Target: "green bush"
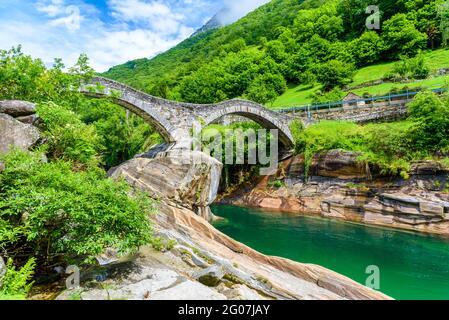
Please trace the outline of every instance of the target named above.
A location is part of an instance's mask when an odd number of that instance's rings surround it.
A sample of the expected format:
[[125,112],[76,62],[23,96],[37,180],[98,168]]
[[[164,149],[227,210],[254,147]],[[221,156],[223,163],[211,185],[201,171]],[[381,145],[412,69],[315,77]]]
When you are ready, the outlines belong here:
[[317,81],[321,83],[325,91],[329,91],[336,87],[340,88],[352,82],[353,77],[355,69],[353,65],[348,63],[343,62],[338,60],[330,60],[330,61],[323,63],[317,67]]
[[414,99],[414,101],[409,104],[408,109],[411,120],[416,124],[411,130],[410,135],[417,148],[434,152],[442,151],[444,152],[449,150],[449,97],[446,95],[439,97],[435,94],[431,92],[420,92]]
[[89,61],[86,55],[82,54],[74,66],[70,68],[68,73],[63,71],[65,67],[60,58],[55,60],[52,68],[47,68],[41,59],[34,59],[30,56],[22,53],[21,46],[8,50],[0,50],[0,100],[17,99],[25,100],[35,102],[56,101],[65,103],[74,99],[76,100],[80,95],[77,91],[72,89],[78,87],[81,82],[90,79],[94,74],[93,69],[88,66]]
[[91,167],[95,166],[100,163],[100,158],[97,156],[103,148],[101,140],[96,131],[94,126],[83,123],[78,115],[71,111],[59,105],[51,103],[42,103],[38,105],[37,112],[42,121],[41,127],[43,130],[44,135],[47,140],[48,150],[48,154],[51,158],[72,161],[75,165]]
[[400,61],[394,64],[392,71],[384,76],[384,78],[398,81],[406,79],[424,79],[428,77],[430,73],[430,69],[426,64],[424,56],[420,54],[413,58],[402,57]]
[[78,105],[74,112],[80,115],[82,121],[95,127],[97,133],[101,139],[101,143],[104,147],[101,151],[102,161],[107,168],[116,166],[134,157],[136,154],[145,152],[154,145],[162,143],[163,139],[151,126],[138,116],[128,112],[123,108],[112,103],[106,100],[96,100],[88,100],[83,103]]
[[422,149],[416,148],[416,143],[413,139],[410,133],[415,127],[415,123],[411,121],[406,121],[391,123],[372,124],[361,126],[353,123],[334,121],[323,121],[319,123],[311,126],[300,133],[294,135],[295,141],[295,150],[297,154],[304,154],[305,158],[305,171],[307,175],[313,156],[317,153],[334,149],[339,149],[347,151],[351,151],[360,152],[359,161],[365,161],[374,167],[378,169],[381,174],[388,175],[400,175],[407,179],[410,168],[410,161],[416,159],[422,159],[429,155],[428,148]]
[[18,270],[15,267],[12,259],[8,259],[6,266],[6,272],[4,276],[0,278],[0,283],[2,284],[0,287],[0,300],[21,300],[25,299],[29,291],[33,284],[34,283],[30,282],[33,276],[35,267],[35,258],[30,258],[24,266]]
[[426,34],[416,29],[415,22],[404,13],[398,13],[388,20],[384,22],[382,27],[383,29],[382,35],[384,42],[388,47],[387,54],[387,58],[392,59],[396,59],[402,54],[408,56],[415,56],[418,52],[426,47],[428,38]]
[[319,90],[315,92],[310,96],[312,99],[312,103],[325,103],[329,102],[340,101],[345,97],[346,93],[339,88],[337,87],[328,92]]
[[122,254],[135,251],[138,247],[151,241],[151,230],[148,215],[152,210],[153,206],[149,198],[141,193],[133,192],[130,186],[124,182],[118,182],[106,178],[103,171],[95,169],[79,172],[72,171],[72,163],[59,160],[51,163],[43,163],[41,154],[14,151],[2,158],[7,168],[0,174],[0,249],[11,257],[36,257],[40,267],[48,266],[56,261],[83,263],[93,261],[94,257],[110,247],[116,248]]

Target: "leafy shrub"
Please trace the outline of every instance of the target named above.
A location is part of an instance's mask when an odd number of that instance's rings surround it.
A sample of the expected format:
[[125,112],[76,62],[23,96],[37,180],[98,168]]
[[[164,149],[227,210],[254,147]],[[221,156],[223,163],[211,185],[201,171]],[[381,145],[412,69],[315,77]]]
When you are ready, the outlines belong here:
[[329,102],[340,101],[345,97],[346,93],[341,90],[341,89],[337,87],[328,92],[323,91],[319,90],[315,92],[311,95],[312,101],[312,103],[325,103]]
[[433,152],[440,151],[445,151],[449,150],[449,98],[447,95],[440,97],[431,92],[420,92],[408,106],[408,111],[411,119],[415,124],[410,133],[416,147],[423,150],[428,150]]
[[337,60],[330,60],[330,61],[323,63],[317,67],[317,81],[323,85],[324,90],[329,91],[336,87],[342,87],[352,82],[353,77],[354,73],[354,65]]
[[405,79],[424,79],[428,77],[430,73],[430,69],[426,64],[424,56],[420,54],[413,58],[408,58],[402,57],[401,60],[395,63],[392,71],[384,76],[384,78],[392,80],[399,81]]
[[373,124],[362,126],[353,123],[333,121],[323,121],[307,128],[298,135],[294,135],[295,141],[295,150],[297,154],[304,154],[305,160],[305,171],[307,175],[312,160],[314,155],[319,152],[335,149],[341,149],[347,151],[361,152],[360,161],[365,161],[378,169],[381,174],[390,175],[400,175],[407,179],[410,168],[410,160],[424,158],[428,156],[427,149],[422,149],[416,148],[416,143],[410,134],[411,130],[415,129],[415,124],[410,121],[406,121],[393,123]]
[[81,121],[79,116],[73,112],[59,105],[51,103],[42,103],[38,105],[37,112],[42,121],[42,128],[44,132],[44,136],[47,138],[48,152],[51,157],[55,159],[61,159],[73,161],[75,165],[93,167],[99,163],[99,157],[97,156],[102,148],[101,140],[96,131],[94,126],[87,125]]
[[248,88],[246,95],[245,93],[246,98],[262,104],[268,103],[268,102],[272,103],[279,95],[285,92],[287,88],[286,83],[283,77],[279,74],[264,74],[256,77],[252,82]]
[[116,166],[134,157],[136,154],[144,152],[154,145],[162,143],[163,139],[156,131],[141,118],[136,115],[127,113],[123,108],[105,100],[89,100],[77,106],[75,113],[79,114],[82,121],[95,127],[97,133],[101,139],[101,143],[104,147],[101,151],[102,161],[107,168]]
[[381,57],[386,48],[386,46],[382,39],[376,32],[372,31],[367,31],[358,38],[354,40],[350,43],[349,49],[356,62],[356,66],[360,67],[374,63],[380,60]]
[[8,259],[6,266],[7,270],[4,276],[0,280],[1,285],[0,288],[0,300],[20,300],[25,299],[33,283],[29,281],[33,278],[35,266],[35,258],[30,258],[24,266],[18,270],[15,267],[12,259]]
[[35,256],[38,263],[48,266],[53,262],[63,260],[68,263],[74,259],[83,258],[76,263],[90,262],[108,247],[116,248],[120,253],[128,253],[149,242],[151,233],[148,215],[153,207],[148,197],[140,193],[133,193],[130,186],[124,182],[118,182],[106,178],[101,170],[93,169],[81,172],[73,172],[71,162],[58,161],[51,163],[43,163],[41,154],[13,151],[2,159],[7,167],[0,175],[0,249],[12,257],[19,256]]
[[90,79],[94,74],[93,69],[88,66],[89,59],[84,54],[80,56],[76,64],[66,72],[62,72],[65,66],[60,59],[55,59],[53,67],[47,69],[42,60],[38,59],[33,59],[31,56],[23,54],[21,46],[7,50],[0,50],[0,100],[7,99],[18,99],[36,102],[51,101],[66,102],[80,95],[73,89],[78,87],[81,82]]

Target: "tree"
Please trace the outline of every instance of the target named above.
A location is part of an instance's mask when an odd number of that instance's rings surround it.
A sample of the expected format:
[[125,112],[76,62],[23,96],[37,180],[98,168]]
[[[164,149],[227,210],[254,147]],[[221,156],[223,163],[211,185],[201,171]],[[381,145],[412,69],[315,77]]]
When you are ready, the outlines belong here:
[[381,37],[374,31],[368,31],[363,33],[360,37],[352,41],[349,45],[349,49],[350,53],[353,57],[357,66],[360,67],[375,63],[380,60],[382,55],[386,48],[385,44]]
[[259,103],[264,104],[270,102],[272,103],[275,99],[287,89],[286,83],[284,78],[279,74],[273,74],[267,73],[258,76],[253,80],[246,93],[245,96],[249,99]]
[[405,14],[397,14],[383,24],[383,39],[388,48],[386,57],[389,59],[397,59],[400,55],[413,56],[417,54],[420,50],[425,48],[427,43],[427,35],[417,30],[413,21],[409,20]]
[[449,151],[449,99],[447,95],[441,98],[430,92],[422,92],[417,95],[412,103],[410,103],[408,107],[409,117],[415,124],[412,129],[410,134],[412,135],[417,150],[441,151],[445,152]]
[[441,40],[441,33],[439,29],[440,21],[439,22],[438,10],[443,1],[444,0],[429,0],[425,1],[419,0],[402,0],[406,9],[408,19],[413,20],[415,24],[417,29],[421,32],[427,34],[430,45],[433,49],[435,46],[435,44]]
[[294,30],[297,35],[299,41],[307,41],[316,35],[330,41],[336,41],[344,31],[343,22],[342,18],[337,15],[336,6],[332,3],[321,5],[319,8],[310,10],[300,10],[294,24]]
[[354,74],[354,66],[350,64],[337,60],[331,60],[327,62],[317,66],[316,68],[317,76],[317,81],[321,83],[325,91],[329,91],[336,87],[343,87],[351,82]]
[[130,185],[123,181],[118,182],[107,178],[103,171],[95,169],[79,172],[72,171],[71,163],[59,160],[47,163],[43,161],[42,154],[19,151],[14,151],[2,158],[6,168],[0,175],[0,249],[7,257],[27,259],[34,256],[40,268],[50,267],[56,263],[82,263],[91,262],[108,248],[116,248],[120,254],[135,252],[140,246],[148,243],[151,239],[151,228],[148,214],[152,212],[153,204],[144,193],[132,192]]
[[416,79],[424,79],[428,77],[430,73],[430,69],[427,65],[423,54],[419,53],[416,57],[412,58],[401,57],[401,60],[394,64],[392,72],[386,75],[385,74],[385,78],[393,80]]
[[443,46],[447,46],[448,45],[449,37],[449,2],[445,2],[441,4],[437,7],[438,17],[440,20],[439,29],[442,35],[442,42]]
[[274,40],[267,43],[266,50],[267,54],[275,61],[278,63],[282,62],[286,60],[288,56],[286,52],[285,51],[285,47],[283,43],[278,40]]
[[35,102],[50,101],[61,102],[68,104],[72,99],[76,99],[81,95],[73,88],[78,88],[82,82],[88,81],[94,74],[93,69],[88,66],[89,59],[84,54],[80,56],[75,66],[71,67],[67,73],[63,71],[64,65],[60,59],[55,59],[54,67],[48,70],[40,59],[34,59],[30,56],[22,53],[21,46],[7,50],[0,50],[0,99],[20,99]]
[[62,159],[72,161],[74,166],[80,168],[97,166],[100,162],[98,155],[103,148],[103,146],[94,126],[83,123],[78,115],[71,111],[59,105],[51,103],[42,103],[38,105],[37,112],[41,120],[41,128],[47,140],[47,154],[53,159]]

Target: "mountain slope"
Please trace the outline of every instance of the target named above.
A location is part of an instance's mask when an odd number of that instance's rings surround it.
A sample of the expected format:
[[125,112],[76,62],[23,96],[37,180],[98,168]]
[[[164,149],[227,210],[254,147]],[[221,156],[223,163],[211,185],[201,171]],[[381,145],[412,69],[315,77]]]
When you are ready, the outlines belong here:
[[[247,44],[254,44],[260,36],[264,36],[270,39],[274,38],[276,27],[291,25],[296,14],[301,7],[303,0],[275,0],[257,9],[233,24],[219,29],[214,28],[187,39],[175,47],[159,55],[152,59],[141,59],[128,62],[122,65],[116,66],[112,68],[102,75],[109,78],[126,83],[140,89],[148,91],[161,77],[176,77],[177,73],[184,74],[189,73],[189,69],[186,65],[192,62],[206,61],[216,54],[216,48],[231,41],[239,38],[243,38]],[[323,1],[314,1],[319,3]]]
[[[230,98],[241,97],[270,105],[290,87],[300,86],[311,89],[306,98],[326,101],[341,95],[341,89],[352,82],[356,70],[368,66],[415,56],[422,50],[438,48],[443,43],[441,16],[437,11],[440,0],[309,0],[273,0],[229,26],[207,30],[196,35],[152,59],[139,59],[110,69],[104,76],[123,82],[154,95],[176,100],[200,103],[211,103]],[[381,9],[381,30],[371,31],[365,27],[367,5],[377,4]],[[429,75],[426,67],[415,63],[412,67],[422,69],[410,74],[394,75],[398,81],[402,78],[422,79]],[[403,65],[411,63],[405,61]]]

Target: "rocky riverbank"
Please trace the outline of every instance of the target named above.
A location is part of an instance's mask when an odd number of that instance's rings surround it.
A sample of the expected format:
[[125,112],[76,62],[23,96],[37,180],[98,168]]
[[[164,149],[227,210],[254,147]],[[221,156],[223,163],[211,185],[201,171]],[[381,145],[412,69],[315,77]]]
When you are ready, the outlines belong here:
[[304,159],[299,155],[284,162],[276,175],[263,178],[256,183],[245,187],[220,201],[224,203],[304,214],[309,214],[355,222],[430,233],[449,236],[449,171],[438,162],[430,161],[416,162],[412,164],[411,176],[408,180],[392,177],[383,177],[375,173],[375,169],[357,160],[359,154],[335,150],[315,155],[310,168],[308,180],[304,176]]
[[[381,293],[363,286],[348,278],[316,265],[297,263],[287,259],[266,256],[232,239],[215,229],[208,221],[212,218],[209,206],[216,199],[222,165],[219,161],[199,152],[192,152],[179,145],[162,145],[146,154],[139,156],[110,171],[111,178],[123,178],[134,187],[144,191],[157,200],[159,212],[152,217],[156,242],[150,247],[144,247],[134,256],[118,259],[112,250],[97,258],[100,265],[93,270],[81,272],[81,287],[60,292],[64,280],[55,283],[56,290],[34,291],[31,299],[82,299],[87,300],[118,299],[152,300],[165,299],[175,300],[230,299],[390,299]],[[40,141],[39,130],[33,125],[37,120],[34,105],[24,102],[15,102],[2,101],[0,105],[0,153],[8,152],[14,147],[30,149]],[[0,273],[6,272],[3,262],[0,266]]]
[[[294,262],[287,259],[266,256],[232,239],[215,229],[202,215],[207,205],[215,199],[218,183],[215,171],[221,164],[203,154],[191,153],[172,146],[158,147],[158,152],[152,152],[138,156],[110,172],[113,177],[123,177],[134,186],[148,192],[159,199],[159,213],[153,217],[156,233],[166,245],[162,245],[162,251],[157,251],[150,247],[142,248],[137,256],[125,262],[112,263],[107,268],[108,279],[104,283],[92,285],[88,282],[81,288],[66,291],[57,299],[139,299],[143,300],[172,299],[180,300],[187,299],[383,299],[390,299],[386,296],[363,286],[350,279],[319,266]],[[185,157],[198,160],[189,165],[184,163]],[[195,212],[199,208],[204,208]]]

